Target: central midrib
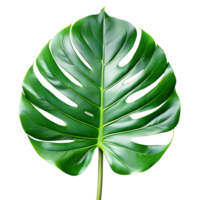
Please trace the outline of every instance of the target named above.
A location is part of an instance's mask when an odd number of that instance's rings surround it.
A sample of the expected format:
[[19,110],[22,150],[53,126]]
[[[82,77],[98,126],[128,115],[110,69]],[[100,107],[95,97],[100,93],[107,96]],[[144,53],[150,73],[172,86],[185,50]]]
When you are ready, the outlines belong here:
[[102,61],[101,59],[102,67],[101,82],[101,88],[100,86],[101,94],[101,99],[100,114],[100,121],[99,128],[98,141],[97,146],[100,147],[101,145],[102,138],[103,134],[104,116],[104,58],[105,54],[104,50],[105,48],[104,43],[105,45],[104,40],[104,26],[105,18],[105,14],[104,12],[103,25],[103,39],[102,54]]

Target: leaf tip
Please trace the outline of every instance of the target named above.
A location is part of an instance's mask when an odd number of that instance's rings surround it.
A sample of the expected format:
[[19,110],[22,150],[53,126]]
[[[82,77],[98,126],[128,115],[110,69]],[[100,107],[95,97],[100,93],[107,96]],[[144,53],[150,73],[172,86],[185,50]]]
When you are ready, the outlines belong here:
[[108,5],[103,5],[99,11],[101,12],[102,11],[107,11]]

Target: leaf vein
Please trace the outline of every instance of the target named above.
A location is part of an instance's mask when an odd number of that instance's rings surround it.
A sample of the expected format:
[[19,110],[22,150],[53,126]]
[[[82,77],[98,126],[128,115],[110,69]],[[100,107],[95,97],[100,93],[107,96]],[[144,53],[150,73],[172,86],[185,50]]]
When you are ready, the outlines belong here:
[[[104,127],[117,121],[125,117],[138,110],[142,108],[150,103],[161,95],[169,86],[172,81],[171,80],[167,86],[166,86],[164,90],[161,90],[163,91],[156,96],[150,101],[148,102],[136,109],[120,117],[105,124]],[[173,91],[172,91],[168,97],[172,94]]]

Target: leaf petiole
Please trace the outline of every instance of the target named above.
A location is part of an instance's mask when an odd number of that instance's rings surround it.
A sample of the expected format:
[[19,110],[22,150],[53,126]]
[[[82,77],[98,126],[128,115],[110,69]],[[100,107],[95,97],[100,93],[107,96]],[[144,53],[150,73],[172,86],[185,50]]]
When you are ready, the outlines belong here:
[[103,175],[103,153],[101,149],[99,147],[99,151],[98,164],[98,174],[97,189],[97,193],[96,200],[101,200],[102,192]]

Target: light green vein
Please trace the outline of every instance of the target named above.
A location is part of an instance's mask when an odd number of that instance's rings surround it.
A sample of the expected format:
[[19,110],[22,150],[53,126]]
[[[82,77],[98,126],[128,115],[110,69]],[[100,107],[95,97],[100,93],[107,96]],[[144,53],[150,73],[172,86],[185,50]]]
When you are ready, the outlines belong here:
[[[151,126],[147,126],[152,120],[143,126],[139,128],[135,129],[131,129],[126,131],[117,132],[109,134],[108,134],[104,136],[103,136],[102,140],[103,139],[107,137],[109,137],[115,135],[126,133],[128,133],[139,130],[146,128],[157,126],[159,124],[161,124],[166,121],[173,117],[176,113],[174,114],[165,120],[159,123],[155,124],[154,124]],[[151,135],[147,135],[147,136],[154,135],[156,134],[149,134]],[[158,132],[160,133],[155,133],[157,134],[162,133],[164,132]],[[163,114],[162,112],[161,114]]]
[[[119,147],[120,148],[121,148],[134,152],[134,153],[148,156],[155,155],[161,153],[162,151],[159,152],[154,154],[149,154],[136,151],[129,148],[125,147],[121,145],[116,144],[111,142],[101,142],[107,144],[108,144]],[[145,146],[156,146],[154,145],[142,145]],[[161,146],[169,146],[167,145],[158,145]],[[164,149],[163,151],[165,151]]]
[[[96,139],[98,138],[93,138],[81,136],[73,135],[70,134],[57,131],[54,130],[41,125],[32,120],[31,118],[26,115],[26,117],[30,119],[32,122],[41,127],[56,133],[67,136],[72,137],[78,138],[89,139]],[[29,132],[28,134],[30,134]]]
[[[109,62],[105,64],[105,67],[113,62],[117,56],[118,56],[125,44],[127,40],[128,36],[127,29],[126,31],[126,38],[122,45],[117,53]],[[133,45],[134,45],[134,44],[133,43]]]
[[129,168],[134,169],[134,168],[129,165],[122,160],[112,151],[108,148],[106,146],[102,145],[105,149],[106,149],[112,154],[122,163]]
[[50,105],[63,114],[67,116],[76,121],[91,127],[97,129],[98,131],[98,127],[92,125],[77,119],[78,118],[75,118],[68,114],[62,111],[53,105],[45,99],[42,100],[44,100]]
[[134,92],[132,91],[146,81],[146,79],[150,77],[150,76],[154,71],[158,65],[159,64],[159,60],[158,62],[154,68],[148,76],[147,74],[147,76],[142,82],[137,85],[127,93],[120,98],[116,101],[104,109],[105,110],[106,110],[112,107],[123,99],[129,95],[130,95],[131,92]]
[[[169,84],[173,81],[170,81],[168,85],[166,86],[164,90],[163,89],[161,93],[160,93],[150,101],[148,102],[136,109],[120,117],[105,124],[104,127],[117,121],[129,115],[142,108],[149,104],[157,98],[164,93],[164,91],[171,85]],[[170,94],[165,100],[172,94],[173,90],[172,91]]]
[[83,155],[71,166],[77,165],[76,164],[84,159],[90,151],[94,149],[96,147],[93,147],[91,148]]

